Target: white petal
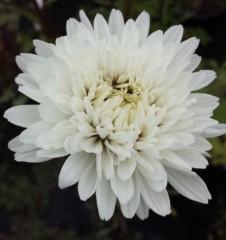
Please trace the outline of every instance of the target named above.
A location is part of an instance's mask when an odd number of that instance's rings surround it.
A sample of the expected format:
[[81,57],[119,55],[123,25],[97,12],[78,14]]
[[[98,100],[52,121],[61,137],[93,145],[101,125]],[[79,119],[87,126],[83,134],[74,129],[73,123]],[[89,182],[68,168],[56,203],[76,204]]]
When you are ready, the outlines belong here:
[[59,94],[53,99],[56,106],[60,112],[65,113],[63,114],[67,115],[67,118],[71,117],[72,113],[73,114],[70,104],[69,104],[71,100],[71,97],[69,95],[63,94]]
[[71,77],[71,81],[73,86],[72,89],[73,93],[75,97],[75,99],[72,98],[72,100],[73,102],[77,100],[77,98],[82,99],[82,101],[85,96],[86,96],[87,92],[86,94],[85,84],[82,79],[80,75],[75,72],[74,72]]
[[153,190],[156,192],[161,192],[166,188],[167,182],[167,181],[162,180],[158,181],[154,181],[149,179],[147,179],[147,183],[151,188]]
[[190,170],[191,168],[191,166],[187,163],[184,161],[183,162],[183,158],[181,158],[174,153],[173,151],[167,150],[163,150],[162,152],[161,150],[161,155],[168,163],[169,164],[173,166],[175,166],[175,168],[179,168],[186,169]]
[[102,149],[102,142],[96,137],[91,137],[86,140],[80,145],[83,150],[88,153],[97,153],[95,154],[101,153]]
[[129,201],[125,204],[121,204],[120,207],[121,205],[121,210],[123,214],[126,218],[132,218],[135,214],[137,210],[140,200],[140,192],[138,187],[136,181],[134,181],[134,194],[131,200]]
[[205,132],[209,130],[207,129],[211,129],[214,126],[218,125],[218,121],[214,119],[210,118],[207,118],[203,116],[202,117],[198,117],[194,118],[194,124],[191,126],[187,128],[187,130],[195,133],[196,132],[202,132],[200,131]]
[[216,77],[216,73],[214,71],[208,70],[204,70],[194,73],[193,78],[191,84],[191,90],[194,91],[198,90],[205,87],[211,83]]
[[202,136],[206,138],[211,138],[216,137],[222,135],[226,133],[226,124],[217,124],[217,125],[210,128],[205,129],[203,132]]
[[179,46],[176,54],[170,65],[170,66],[175,67],[182,67],[185,62],[189,60],[189,59],[192,55],[198,46],[199,42],[199,40],[195,38],[191,38],[181,43],[180,44]]
[[134,191],[134,186],[133,179],[131,178],[127,179],[129,180],[124,180],[124,181],[119,178],[117,174],[114,174],[114,175],[111,180],[111,185],[112,189],[117,197],[118,197],[119,201],[121,204],[125,204],[133,197]]
[[160,215],[165,216],[171,212],[170,207],[170,202],[168,194],[165,188],[162,192],[157,192],[152,190],[152,189],[148,184],[144,178],[137,173],[136,176],[141,194],[143,198],[146,203],[152,210]]
[[101,155],[102,160],[103,170],[105,176],[107,180],[112,178],[112,177],[114,173],[113,158],[112,153],[108,150],[103,150],[102,153],[102,157]]
[[50,101],[49,97],[46,96],[42,91],[35,89],[31,87],[23,86],[19,86],[18,91],[20,92],[31,99],[32,99],[37,102],[40,103],[48,103]]
[[62,167],[59,177],[59,182],[58,184],[60,188],[65,188],[70,186],[76,183],[80,178],[83,173],[93,162],[95,158],[95,155],[91,154],[87,154],[82,152],[75,154],[69,156]]
[[201,57],[196,54],[194,54],[190,59],[189,63],[188,63],[184,69],[184,71],[194,71],[200,63],[201,61]]
[[136,212],[137,216],[142,220],[146,219],[147,217],[148,219],[149,213],[149,206],[145,203],[143,199],[141,197],[140,202],[138,208]]
[[164,34],[163,39],[164,43],[180,43],[181,40],[183,35],[183,29],[182,25],[175,25],[177,26],[173,26],[168,29]]
[[100,153],[98,154],[96,154],[96,168],[97,174],[99,179],[102,179],[103,166],[101,165],[103,165],[102,162],[102,156],[101,155],[103,154]]
[[84,107],[84,103],[81,98],[77,97],[74,96],[74,97],[70,99],[70,105],[72,112],[76,114],[76,112],[84,112],[85,108]]
[[147,39],[145,42],[146,45],[150,47],[150,46],[154,46],[159,43],[162,43],[163,34],[164,33],[160,30],[153,32]]
[[[164,178],[162,172],[164,169],[161,162],[158,160],[154,160],[155,163],[156,161],[157,168],[155,165],[155,170],[153,171],[151,171],[140,165],[137,165],[137,168],[140,173],[146,178],[149,180],[147,181],[162,181],[164,180],[165,182],[165,176]],[[151,161],[153,161],[152,159]]]
[[170,168],[167,168],[168,180],[171,185],[181,194],[186,197],[192,200],[197,201],[203,203],[208,203],[208,200],[212,198],[204,182],[196,173],[190,172],[190,174]]
[[[93,128],[90,124],[85,121],[78,125],[78,131],[85,136],[86,136],[87,140],[90,137],[97,135],[94,126]],[[93,137],[97,140],[98,141],[97,137]],[[78,114],[75,115],[78,116]]]
[[89,20],[84,11],[82,10],[80,10],[79,13],[80,18],[82,23],[90,30],[93,31],[93,29],[92,25]]
[[189,146],[190,144],[194,143],[195,139],[194,140],[194,135],[190,133],[186,132],[185,132],[176,131],[169,134],[173,137],[174,137],[174,142],[175,140],[174,144],[172,144],[171,148],[172,150],[180,148]]
[[106,21],[103,17],[102,15],[98,14],[97,14],[94,20],[94,32],[96,36],[98,39],[107,38],[110,36],[110,32],[109,27]]
[[98,211],[101,219],[106,221],[110,219],[112,216],[114,212],[116,201],[116,197],[111,188],[110,183],[110,182],[103,177],[102,180],[98,180],[96,191],[96,196]]
[[113,9],[111,12],[109,19],[109,28],[113,36],[114,34],[120,37],[121,35],[122,30],[124,26],[124,21],[122,13],[118,10]]
[[132,155],[131,159],[137,160],[136,161],[139,168],[140,165],[143,169],[144,167],[151,175],[151,172],[154,172],[155,170],[151,163],[150,159],[153,159],[148,157],[147,159],[146,157],[141,154],[143,153],[134,152]]
[[60,149],[60,148],[66,153],[63,149],[65,139],[68,135],[73,134],[74,130],[73,126],[69,125],[69,124],[66,120],[65,122],[61,122],[57,124],[49,131],[43,132],[45,133],[40,133],[35,142],[38,147],[45,149]]
[[108,137],[108,139],[115,142],[116,143],[123,143],[127,142],[136,138],[136,137],[134,132],[120,131],[122,132],[118,131],[120,132],[111,133]]
[[148,35],[150,24],[150,17],[148,13],[144,11],[137,17],[137,18],[135,22],[137,27],[138,27],[140,31],[139,34],[139,43],[142,44],[146,39]]
[[121,177],[121,180],[125,180],[129,179],[132,175],[136,167],[136,162],[133,158],[129,158],[125,160],[120,162],[117,168],[117,172],[120,179]]
[[40,89],[43,93],[51,98],[55,98],[58,94],[59,93],[71,96],[72,94],[71,84],[70,79],[70,73],[71,71],[67,63],[62,59],[56,57],[48,58],[48,62],[45,64],[41,64],[33,63],[29,64],[28,69],[28,71],[36,81],[38,84]]
[[146,180],[148,184],[153,190],[157,192],[162,192],[165,188],[166,190],[167,182],[167,174],[164,167],[160,161],[152,159],[152,164],[155,169],[155,172],[151,173],[148,175],[143,173],[143,170],[142,172],[140,171],[141,174],[146,177]]
[[[121,37],[121,44],[125,49],[129,46],[130,46],[129,50],[130,48],[137,47],[139,43],[139,30],[137,29],[135,24],[133,20],[131,19],[129,19],[126,23],[123,29]],[[133,36],[132,38],[130,37]]]
[[197,102],[192,106],[199,107],[205,107],[214,109],[219,105],[218,100],[219,102],[219,98],[209,94],[201,93],[191,93],[190,96],[190,98],[196,98],[197,100]]
[[15,137],[15,138],[11,140],[8,144],[8,148],[12,151],[17,152],[27,152],[33,150],[37,148],[36,146],[32,145],[25,144],[19,141],[19,137]]
[[171,147],[174,143],[174,141],[175,137],[171,135],[167,134],[159,134],[158,137],[158,143],[157,141],[156,146],[158,149],[159,150],[165,149],[169,149],[169,147]]
[[35,155],[39,158],[41,157],[52,158],[57,158],[62,157],[68,155],[67,151],[66,153],[65,151],[62,147],[61,149],[39,149],[41,150],[37,151],[37,155]]
[[84,201],[91,197],[94,193],[96,189],[97,177],[97,175],[95,167],[95,162],[93,162],[84,172],[80,178],[78,184],[78,190],[80,198],[80,199]]
[[15,78],[15,82],[19,85],[25,86],[33,89],[38,89],[38,84],[36,82],[29,73],[22,73],[20,74]]
[[19,67],[23,72],[27,72],[28,68],[28,66],[30,63],[34,63],[45,64],[46,62],[47,61],[43,58],[37,55],[28,53],[21,53],[20,55],[16,57],[16,62]]
[[50,104],[46,105],[48,104],[40,104],[38,107],[39,114],[41,119],[50,123],[57,123],[64,120],[68,119],[68,116],[61,111],[53,104],[48,103]]
[[79,133],[73,136],[69,136],[65,138],[64,144],[64,148],[67,152],[71,154],[82,151],[81,147],[80,146],[83,141],[85,141],[86,137],[85,137],[81,134]]
[[76,33],[77,31],[77,27],[78,21],[76,19],[72,18],[71,18],[67,21],[66,25],[66,29],[67,35],[71,35]]
[[195,135],[195,142],[189,146],[196,150],[202,152],[208,151],[212,149],[212,146],[207,139],[206,140],[203,136],[197,135]]
[[48,58],[46,57],[51,57],[54,53],[53,49],[54,49],[55,46],[52,44],[50,44],[40,40],[33,40],[33,45],[34,43],[36,53],[40,56],[44,57]]
[[31,144],[36,145],[35,140],[36,142],[37,137],[44,132],[49,131],[52,127],[52,125],[48,123],[41,121],[33,124],[22,132],[19,136],[19,140],[24,143],[29,144]]
[[40,119],[37,109],[37,105],[18,105],[20,106],[16,106],[12,107],[9,109],[4,113],[4,118],[5,118],[10,122],[16,125],[23,127],[28,127],[32,124],[39,121]]
[[174,153],[186,162],[187,164],[193,168],[206,168],[206,167],[208,164],[208,162],[204,156],[198,152],[188,148],[184,148],[176,151]]
[[19,152],[15,153],[15,160],[19,162],[23,162],[36,163],[47,161],[51,159],[52,158],[41,157],[37,157],[36,154],[38,149],[36,149],[31,151],[25,152]]

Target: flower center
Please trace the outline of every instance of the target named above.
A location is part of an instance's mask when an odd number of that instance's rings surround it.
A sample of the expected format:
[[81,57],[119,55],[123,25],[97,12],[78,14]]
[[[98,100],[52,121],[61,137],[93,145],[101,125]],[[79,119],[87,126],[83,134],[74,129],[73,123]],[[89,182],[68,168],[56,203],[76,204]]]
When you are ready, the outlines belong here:
[[112,93],[109,97],[120,96],[124,99],[123,103],[122,104],[123,106],[129,103],[133,104],[131,105],[136,105],[138,101],[140,101],[142,97],[142,90],[140,86],[138,84],[134,83],[124,83],[122,84],[121,84],[113,86]]
[[139,82],[140,78],[139,74],[138,74],[134,72],[128,72],[130,73],[113,74],[109,74],[103,73],[102,78],[105,86],[105,84],[107,84],[110,90],[110,95],[109,93],[108,98],[113,98],[118,96],[122,98],[123,100],[121,104],[120,103],[120,107],[123,107],[129,104],[131,105],[133,109],[135,109],[137,105],[138,102],[142,100],[142,96],[144,92],[143,88],[140,86]]

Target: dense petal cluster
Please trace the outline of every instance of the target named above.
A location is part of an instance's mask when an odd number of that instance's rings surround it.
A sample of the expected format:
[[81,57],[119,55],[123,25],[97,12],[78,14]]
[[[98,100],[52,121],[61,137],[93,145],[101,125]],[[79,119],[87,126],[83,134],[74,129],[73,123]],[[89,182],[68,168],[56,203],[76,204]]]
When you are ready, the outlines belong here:
[[78,190],[81,200],[86,200],[95,193],[100,218],[107,220],[112,217],[117,200],[124,216],[131,219],[136,213],[141,219],[147,218],[150,209],[163,216],[170,214],[170,201],[166,187],[168,182],[180,193],[186,197],[205,204],[211,197],[203,180],[192,169],[197,168],[205,168],[208,163],[206,159],[207,151],[211,149],[211,145],[206,139],[226,133],[226,126],[211,118],[214,110],[218,105],[218,98],[207,94],[194,92],[211,83],[215,77],[215,72],[208,70],[193,72],[200,62],[200,57],[194,53],[199,43],[195,37],[181,42],[184,28],[180,25],[171,27],[164,33],[160,30],[148,35],[150,19],[146,12],[141,13],[135,21],[131,19],[125,22],[120,11],[112,10],[108,23],[101,15],[97,14],[92,25],[83,11],[80,11],[81,22],[70,18],[67,23],[67,35],[56,39],[55,45],[36,40],[34,42],[36,54],[22,54],[15,59],[22,72],[16,79],[20,92],[34,100],[37,104],[18,106],[13,107],[6,111],[4,116],[11,122],[26,129],[9,143],[9,149],[15,151],[15,161],[40,162],[68,155],[59,175],[59,188],[65,188],[78,182]]

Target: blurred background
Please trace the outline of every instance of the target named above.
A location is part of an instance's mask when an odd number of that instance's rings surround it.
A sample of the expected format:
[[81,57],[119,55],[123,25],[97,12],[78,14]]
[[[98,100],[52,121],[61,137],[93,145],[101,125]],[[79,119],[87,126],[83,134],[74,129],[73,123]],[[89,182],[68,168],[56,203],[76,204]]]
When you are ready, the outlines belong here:
[[[120,211],[116,211],[113,218],[108,222],[101,221],[98,216],[96,204],[94,197],[86,202],[79,201],[76,185],[61,191],[57,186],[58,175],[64,159],[57,159],[49,162],[38,164],[17,163],[13,159],[13,153],[8,150],[7,145],[8,141],[18,135],[22,129],[8,123],[2,119],[0,123],[0,240],[88,240],[92,239],[109,240],[119,239],[140,240],[226,240],[226,143],[225,136],[211,140],[213,147],[211,154],[210,164],[206,170],[197,171],[206,182],[212,194],[213,198],[207,206],[188,200],[174,192],[170,192],[172,205],[172,214],[164,218],[157,215],[150,211],[150,217],[143,222],[137,218],[127,220],[121,216]],[[14,105],[29,103],[27,98],[18,92],[14,79],[20,71],[15,63],[15,56],[22,52],[33,52],[32,39],[39,39],[54,43],[56,37],[65,35],[65,24],[67,19],[71,17],[78,17],[78,10],[83,9],[92,20],[97,12],[102,13],[107,19],[112,8],[121,9],[126,19],[137,16],[143,9],[151,14],[151,32],[160,29],[165,30],[172,25],[181,24],[185,27],[184,40],[195,35],[201,42],[197,52],[203,59],[199,69],[212,69],[216,71],[218,76],[215,82],[209,87],[202,90],[219,97],[221,105],[215,112],[215,118],[222,122],[226,122],[226,0],[220,0],[83,0],[0,0],[0,110],[2,116],[6,109]]]

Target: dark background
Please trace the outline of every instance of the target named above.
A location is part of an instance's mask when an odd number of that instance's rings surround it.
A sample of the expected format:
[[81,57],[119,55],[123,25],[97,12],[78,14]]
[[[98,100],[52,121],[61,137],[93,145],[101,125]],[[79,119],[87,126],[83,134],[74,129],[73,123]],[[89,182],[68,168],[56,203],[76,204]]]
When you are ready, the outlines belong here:
[[[172,206],[172,214],[164,218],[150,212],[150,217],[144,221],[137,219],[127,220],[121,216],[120,211],[116,211],[112,219],[108,222],[101,221],[98,216],[95,197],[85,202],[79,200],[76,186],[61,190],[57,188],[58,175],[64,159],[56,159],[46,163],[36,164],[18,163],[13,160],[13,153],[8,150],[6,143],[20,133],[21,129],[10,124],[0,119],[0,240],[88,240],[92,239],[109,240],[117,239],[144,240],[226,240],[226,149],[225,137],[218,138],[211,141],[213,148],[211,155],[210,164],[206,170],[198,172],[206,182],[212,194],[213,198],[207,206],[189,200],[170,190]],[[71,17],[78,17],[78,11],[83,8],[91,20],[99,12],[107,18],[112,8],[120,9],[126,18],[135,18],[143,9],[151,14],[151,32],[160,29],[165,30],[173,24],[182,24],[185,28],[184,39],[194,36],[200,38],[201,42],[197,52],[204,58],[199,69],[212,69],[217,72],[218,78],[211,86],[203,90],[219,97],[221,104],[215,113],[215,118],[226,123],[226,0],[218,0],[105,0],[47,0],[43,1],[27,0],[0,0],[0,110],[2,115],[7,108],[14,105],[28,103],[28,99],[17,92],[17,87],[14,82],[19,70],[15,63],[15,56],[22,52],[33,52],[32,39],[39,39],[54,43],[56,37],[65,35],[65,24],[67,19]]]

